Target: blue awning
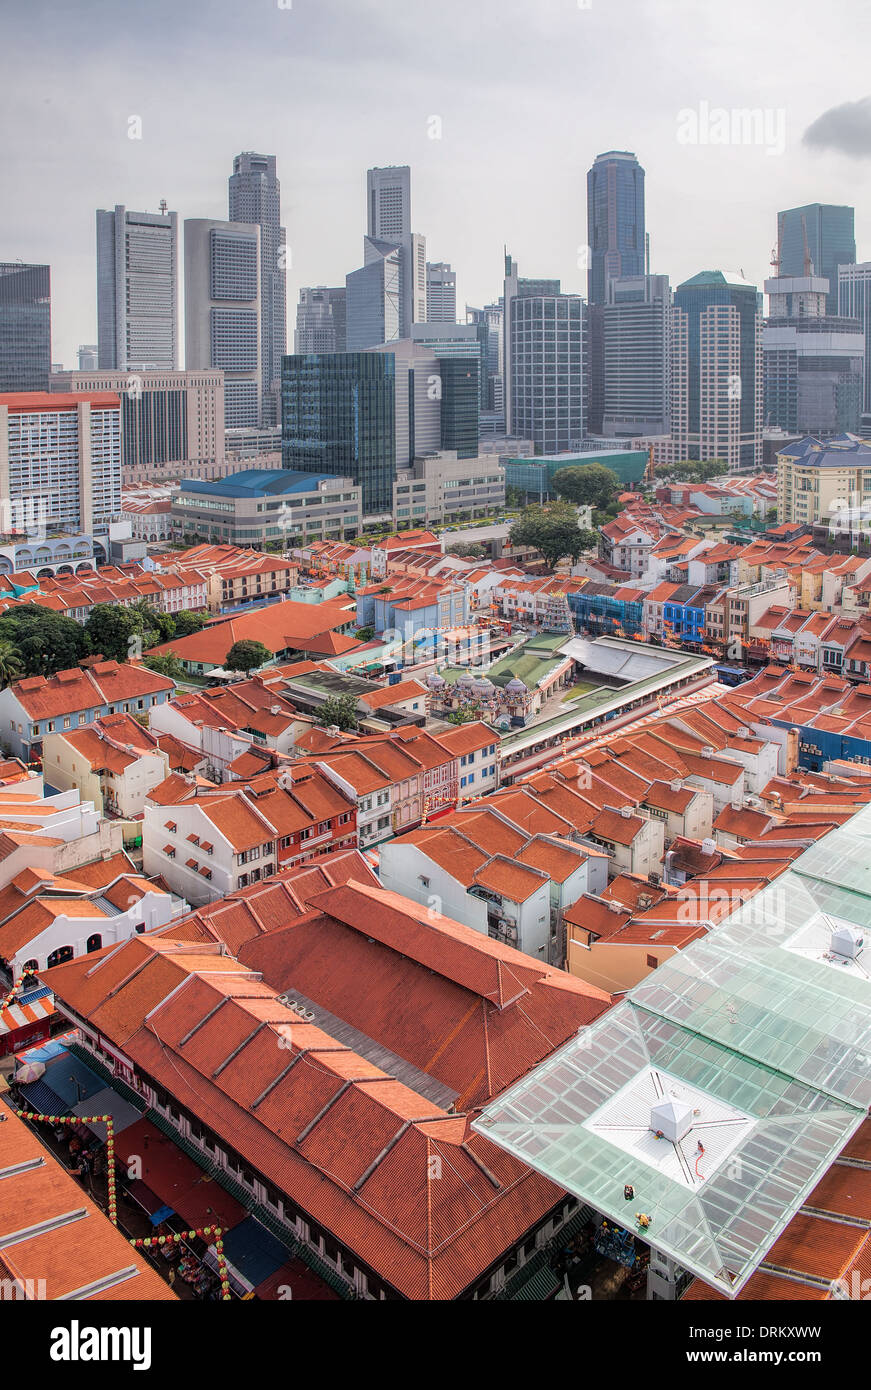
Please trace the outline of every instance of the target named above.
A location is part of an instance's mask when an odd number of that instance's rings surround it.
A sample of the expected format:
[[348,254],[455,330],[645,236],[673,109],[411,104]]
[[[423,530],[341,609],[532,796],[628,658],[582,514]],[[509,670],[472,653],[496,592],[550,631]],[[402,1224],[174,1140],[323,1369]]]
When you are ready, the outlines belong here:
[[[250,1217],[225,1233],[223,1237],[225,1258],[248,1290],[252,1290],[288,1261],[289,1250],[254,1218]],[[210,1248],[207,1261],[210,1267],[215,1268],[214,1251]]]
[[63,1116],[69,1114],[69,1105],[41,1078],[20,1087],[20,1092],[29,1109],[43,1115],[56,1115]]
[[64,1111],[81,1101],[92,1097],[105,1088],[105,1081],[101,1078],[74,1054],[67,1054],[49,1062],[43,1079],[48,1086],[62,1098]]

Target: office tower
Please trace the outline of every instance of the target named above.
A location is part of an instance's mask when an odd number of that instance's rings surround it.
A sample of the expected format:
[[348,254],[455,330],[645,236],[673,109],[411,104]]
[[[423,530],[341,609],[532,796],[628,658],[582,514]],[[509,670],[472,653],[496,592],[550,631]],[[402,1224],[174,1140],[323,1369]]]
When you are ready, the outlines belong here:
[[159,214],[130,211],[118,204],[113,211],[98,210],[96,216],[97,254],[97,312],[99,368],[122,370],[174,370],[178,368],[178,218],[175,212],[166,213],[164,203]]
[[[672,358],[679,378],[686,380],[686,412],[680,409],[672,423],[672,437],[680,458],[701,460],[722,459],[731,469],[760,467],[762,452],[762,408],[763,394],[761,297],[755,287],[738,275],[706,270],[680,285],[674,293]],[[683,437],[675,432],[685,426]]]
[[604,369],[603,434],[615,437],[670,434],[670,347],[671,293],[667,276],[642,276],[610,278],[606,286],[606,303],[601,307]]
[[857,320],[860,324],[864,339],[864,364],[863,413],[871,413],[871,261],[854,264],[845,264],[838,267],[838,316]]
[[478,361],[460,357],[443,357],[438,359],[441,382],[441,408],[440,431],[442,451],[454,451],[459,459],[477,458],[479,450],[480,373],[480,365]]
[[367,233],[364,239],[364,266],[346,277],[347,299],[347,346],[349,351],[357,351],[410,337],[412,324],[426,322],[427,273],[425,237],[411,232],[410,185],[410,167],[369,169],[367,176]]
[[583,303],[579,295],[562,294],[559,280],[521,280],[514,260],[506,254],[504,297],[504,390],[506,431],[513,436],[533,440],[539,453],[554,453],[581,447],[584,436],[583,385],[583,344],[584,324]]
[[609,278],[644,275],[646,271],[646,248],[644,187],[645,173],[633,152],[611,151],[597,156],[587,175],[587,199],[588,243],[590,258],[588,273],[588,301],[590,305],[606,303],[605,286]]
[[297,312],[295,338],[295,353],[300,354],[319,352],[341,352],[346,350],[346,288],[319,287],[301,289]]
[[431,347],[406,338],[359,353],[304,355],[296,354],[285,359],[282,384],[283,466],[297,471],[348,476],[363,487],[363,510],[367,516],[391,510],[396,468],[409,466],[416,458],[443,450],[455,452],[460,459],[478,456],[478,359],[465,356],[437,357]]
[[766,427],[777,427],[791,434],[829,436],[858,430],[863,406],[865,339],[860,319],[826,314],[830,286],[824,276],[792,277],[778,276],[765,281],[764,289],[769,296],[769,314],[763,328],[764,416]]
[[[363,488],[363,513],[383,513],[391,510],[397,457],[396,402],[397,359],[391,352],[348,352],[341,354],[286,355],[282,365],[282,467],[300,472],[352,477]],[[404,392],[407,400],[408,371],[404,375]]]
[[367,173],[367,228],[369,236],[376,239],[397,241],[411,232],[411,171],[409,166],[371,168]]
[[262,386],[261,349],[261,322],[260,225],[190,218],[184,223],[186,367],[197,370],[218,368],[224,371],[225,424],[227,428],[256,428],[260,423]]
[[52,376],[49,386],[50,392],[93,393],[114,393],[120,398],[122,445],[122,482],[127,486],[172,476],[217,477],[223,470],[225,454],[224,401],[224,375],[219,369],[127,373],[112,371],[72,371]]
[[507,433],[512,434],[511,424],[513,405],[513,373],[511,361],[512,345],[512,314],[514,300],[519,297],[551,296],[560,294],[560,280],[520,279],[517,264],[506,250],[504,260],[504,283],[502,300],[503,314],[502,339],[503,346],[502,365],[504,409]]
[[389,243],[377,242],[367,237],[364,241],[365,265],[346,276],[346,347],[349,352],[359,352],[382,343],[398,341],[402,336],[401,288],[402,282],[402,253],[400,248]]
[[484,330],[485,342],[485,379],[482,388],[483,409],[487,411],[498,411],[504,409],[502,386],[503,358],[503,305],[501,301],[479,309],[466,305],[466,321]]
[[456,276],[450,265],[443,263],[427,263],[427,291],[426,314],[427,322],[455,324],[457,319],[456,304]]
[[432,352],[437,359],[455,358],[468,360],[475,365],[476,376],[479,386],[479,411],[487,409],[487,402],[484,393],[486,386],[487,366],[488,334],[485,324],[426,323],[412,325],[411,340],[421,347]]
[[229,221],[256,225],[260,228],[261,328],[262,425],[277,425],[281,359],[287,348],[286,305],[286,231],[280,224],[280,184],[276,174],[276,156],[244,152],[234,157],[232,174],[229,180]]
[[[119,397],[113,392],[97,392],[81,394],[15,393],[0,395],[0,497],[10,500],[12,525],[35,539],[43,539],[48,527],[75,534],[105,532],[110,522],[121,519],[121,429]],[[40,563],[36,552],[33,563]]]
[[99,370],[98,349],[97,345],[80,345],[77,352],[78,368],[79,372],[93,372]]
[[826,313],[833,316],[838,314],[838,266],[856,263],[856,255],[853,207],[815,203],[778,213],[778,273],[780,277],[803,278],[814,275],[826,278],[829,283],[826,302]]
[[51,364],[51,298],[49,265],[14,263],[0,263],[0,391],[45,391],[47,387]]

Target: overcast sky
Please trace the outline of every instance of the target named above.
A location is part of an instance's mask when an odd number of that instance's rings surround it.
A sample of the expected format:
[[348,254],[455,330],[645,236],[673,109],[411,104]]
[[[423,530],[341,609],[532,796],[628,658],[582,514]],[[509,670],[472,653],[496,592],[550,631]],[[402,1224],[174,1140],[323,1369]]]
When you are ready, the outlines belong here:
[[[761,286],[776,238],[776,210],[816,200],[855,205],[858,258],[871,258],[871,84],[867,60],[871,11],[851,0],[731,0],[286,0],[79,0],[73,5],[3,0],[0,54],[0,124],[3,134],[0,258],[51,263],[54,360],[73,368],[78,344],[96,341],[94,215],[97,206],[157,211],[161,197],[183,217],[227,217],[227,182],[235,152],[276,153],[292,264],[288,279],[289,348],[300,285],[341,284],[361,260],[366,167],[411,164],[413,228],[426,235],[429,260],[450,260],[458,276],[458,304],[487,302],[500,294],[504,242],[526,276],[561,276],[564,290],[587,292],[578,254],[586,240],[585,175],[595,154],[613,148],[634,150],[645,168],[652,271],[671,275],[673,285],[705,268],[739,269]],[[722,110],[758,109],[768,114],[760,143],[709,143],[686,142],[707,128],[711,140],[723,132]],[[131,116],[142,118],[142,140],[127,138]]]

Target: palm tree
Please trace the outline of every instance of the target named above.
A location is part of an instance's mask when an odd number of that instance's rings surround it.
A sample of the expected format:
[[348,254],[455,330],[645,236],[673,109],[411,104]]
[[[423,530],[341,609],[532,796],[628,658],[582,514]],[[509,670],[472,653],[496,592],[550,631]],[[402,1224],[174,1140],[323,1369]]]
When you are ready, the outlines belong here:
[[0,640],[0,685],[4,688],[25,674],[25,667],[18,650],[12,643],[6,640]]

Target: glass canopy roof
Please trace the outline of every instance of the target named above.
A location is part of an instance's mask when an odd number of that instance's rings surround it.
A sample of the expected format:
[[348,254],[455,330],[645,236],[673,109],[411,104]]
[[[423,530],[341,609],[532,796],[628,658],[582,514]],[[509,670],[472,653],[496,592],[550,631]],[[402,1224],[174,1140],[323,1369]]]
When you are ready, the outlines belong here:
[[[871,1093],[871,811],[868,807],[797,858],[786,872],[707,934],[660,966],[613,1009],[489,1105],[473,1127],[602,1213],[626,1227],[729,1296],[735,1296],[867,1114]],[[669,1140],[652,1129],[641,1100],[660,1084],[692,1113],[691,1128],[668,1155]],[[728,1144],[710,1146],[713,1122],[732,1126]],[[845,928],[853,955],[842,955]],[[627,1183],[635,1190],[631,1205],[623,1196]]]

